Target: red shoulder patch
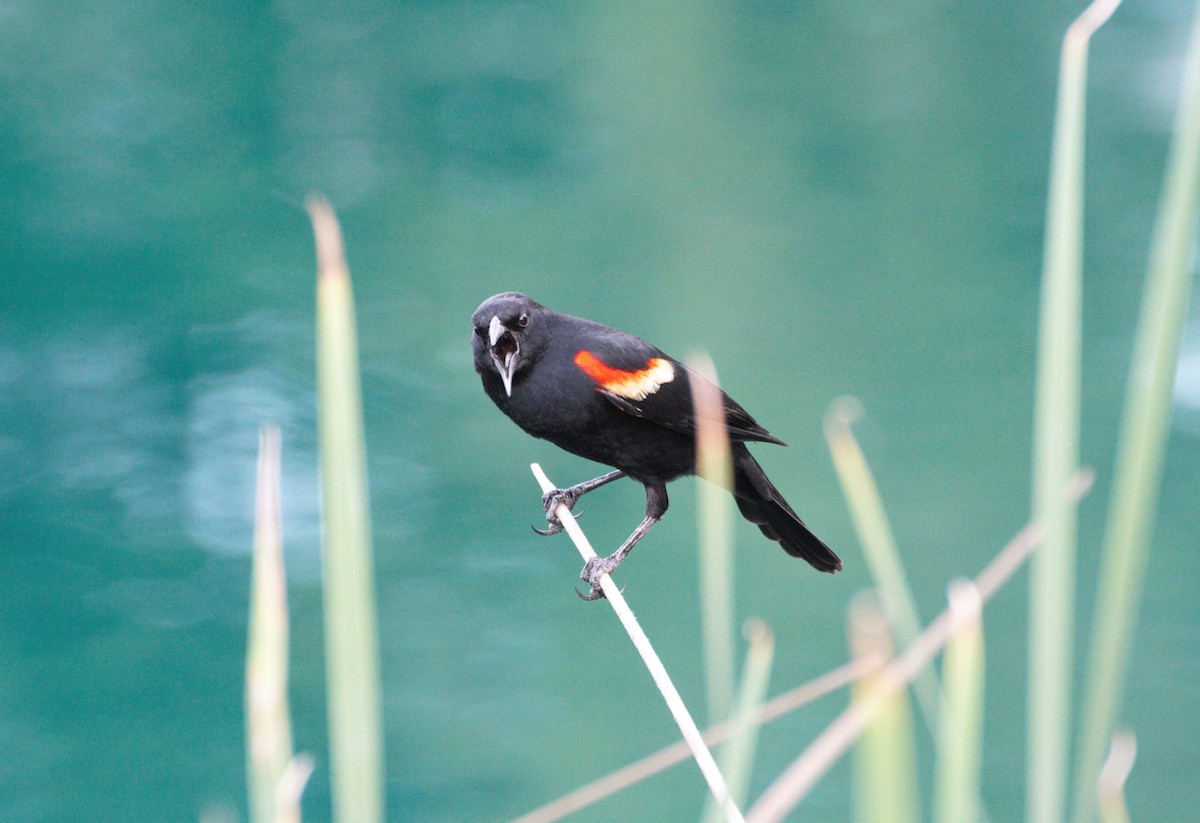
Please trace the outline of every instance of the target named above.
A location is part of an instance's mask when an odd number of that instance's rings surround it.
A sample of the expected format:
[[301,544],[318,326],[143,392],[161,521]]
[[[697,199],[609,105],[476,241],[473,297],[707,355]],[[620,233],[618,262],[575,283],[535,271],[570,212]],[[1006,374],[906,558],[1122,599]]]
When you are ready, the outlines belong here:
[[675,370],[670,361],[662,358],[650,358],[643,370],[629,371],[613,367],[605,363],[587,350],[581,350],[574,356],[574,363],[597,384],[598,389],[631,400],[641,400],[657,391],[662,385],[674,379]]

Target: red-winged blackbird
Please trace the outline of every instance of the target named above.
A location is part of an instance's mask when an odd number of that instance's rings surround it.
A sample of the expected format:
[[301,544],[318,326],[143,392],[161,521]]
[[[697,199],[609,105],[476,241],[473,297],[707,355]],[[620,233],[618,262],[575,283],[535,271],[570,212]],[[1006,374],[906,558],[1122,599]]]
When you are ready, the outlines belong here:
[[[647,501],[645,519],[611,556],[589,560],[580,576],[592,587],[585,599],[601,597],[600,576],[613,571],[642,537],[661,519],[668,506],[666,482],[696,472],[695,413],[689,382],[704,379],[642,339],[581,318],[557,313],[517,292],[506,292],[487,299],[472,315],[474,362],[486,393],[504,413],[529,434],[546,439],[576,455],[613,467],[617,470],[566,489],[557,489],[542,497],[550,528],[538,533],[553,534],[562,529],[554,512],[560,501],[571,507],[585,493],[625,475],[644,484]],[[783,444],[757,423],[741,406],[722,392],[726,424],[731,442],[735,500],[743,516],[791,555],[802,558],[820,571],[834,572],[842,569],[841,559],[805,526],[768,479],[745,445],[748,440]]]

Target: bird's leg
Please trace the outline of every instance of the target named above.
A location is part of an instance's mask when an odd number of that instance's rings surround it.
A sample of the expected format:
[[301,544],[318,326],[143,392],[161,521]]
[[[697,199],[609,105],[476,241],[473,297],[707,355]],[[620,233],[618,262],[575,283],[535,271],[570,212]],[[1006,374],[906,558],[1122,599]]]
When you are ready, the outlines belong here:
[[557,507],[561,504],[565,504],[570,511],[578,499],[588,492],[608,483],[625,476],[625,471],[615,470],[597,478],[577,484],[566,489],[553,489],[543,495],[542,502],[549,527],[544,530],[534,527],[534,531],[547,537],[563,530],[556,513]]
[[594,556],[588,560],[580,574],[580,579],[584,580],[590,585],[590,591],[586,594],[576,591],[581,598],[589,601],[605,597],[600,584],[601,577],[614,571],[627,556],[640,539],[658,522],[659,518],[647,516],[641,523],[616,551],[605,557]]
[[593,557],[588,560],[580,574],[580,578],[589,584],[591,590],[586,594],[576,592],[584,600],[593,600],[605,597],[599,581],[604,574],[611,574],[623,561],[634,547],[664,515],[668,505],[668,500],[665,485],[656,485],[646,484],[647,506],[647,513],[645,518],[617,550],[607,557]]

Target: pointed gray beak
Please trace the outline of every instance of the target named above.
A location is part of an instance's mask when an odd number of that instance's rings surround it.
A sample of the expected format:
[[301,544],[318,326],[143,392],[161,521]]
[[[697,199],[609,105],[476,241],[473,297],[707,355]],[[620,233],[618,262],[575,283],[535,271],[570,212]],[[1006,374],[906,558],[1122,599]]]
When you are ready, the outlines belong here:
[[512,397],[512,382],[519,361],[520,347],[517,337],[503,325],[497,316],[493,316],[489,325],[489,333],[490,355],[502,379],[507,396]]

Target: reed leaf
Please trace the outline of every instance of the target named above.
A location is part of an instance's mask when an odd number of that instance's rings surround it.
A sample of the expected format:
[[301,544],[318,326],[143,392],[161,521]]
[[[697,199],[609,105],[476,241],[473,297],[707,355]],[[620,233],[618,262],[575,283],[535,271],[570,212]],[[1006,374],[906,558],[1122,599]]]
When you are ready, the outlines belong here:
[[308,205],[316,239],[318,266],[317,297],[317,376],[323,519],[324,616],[334,820],[350,823],[375,823],[383,819],[383,766],[377,626],[356,329],[350,278],[344,257],[340,229],[331,207],[324,199],[310,198]]
[[[726,778],[731,798],[740,809],[746,799],[756,750],[760,724],[759,713],[767,693],[774,654],[774,637],[768,624],[761,620],[748,620],[743,632],[749,643],[731,718],[734,730],[730,739],[721,749],[719,764]],[[703,819],[707,823],[718,823],[726,816],[710,798]]]
[[730,446],[715,368],[708,355],[701,353],[689,358],[689,365],[704,381],[691,381],[691,391],[697,414],[697,509],[700,535],[698,567],[704,655],[710,724],[729,718],[733,698],[734,680],[733,530],[729,490],[733,485]]
[[[895,644],[902,647],[910,644],[920,632],[920,622],[912,592],[876,481],[850,425],[863,414],[861,403],[854,397],[841,397],[830,404],[824,419],[825,435],[847,505]],[[936,729],[938,697],[937,677],[930,668],[918,673],[912,687],[930,730]]]
[[951,585],[948,599],[955,626],[946,646],[943,663],[941,714],[938,723],[938,739],[934,799],[934,823],[978,823],[981,811],[979,801],[983,719],[984,679],[984,643],[981,619],[982,602],[977,588],[969,581],[959,581]]
[[1191,287],[1200,174],[1200,8],[1198,4],[1191,35],[1180,102],[1150,254],[1144,294],[1136,335],[1120,434],[1100,568],[1096,611],[1085,683],[1079,760],[1075,786],[1074,821],[1085,823],[1095,819],[1095,780],[1117,721],[1143,587],[1168,432],[1172,390]]
[[289,648],[286,588],[282,549],[280,503],[280,430],[274,426],[264,426],[260,433],[257,471],[254,542],[245,692],[247,767],[250,818],[253,823],[273,823],[276,819],[276,795],[282,778],[293,756],[290,718],[287,692]]
[[[857,742],[855,761],[855,798],[856,819],[862,823],[918,823],[920,813],[915,768],[916,754],[908,692],[902,689],[887,689],[872,719]],[[852,602],[849,627],[852,650],[856,658],[877,655],[891,657],[893,650],[886,620],[879,602],[872,593],[859,594]],[[879,693],[885,689],[882,671],[866,676],[852,686],[852,700],[855,705],[867,706],[880,700]]]

